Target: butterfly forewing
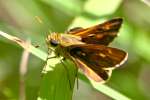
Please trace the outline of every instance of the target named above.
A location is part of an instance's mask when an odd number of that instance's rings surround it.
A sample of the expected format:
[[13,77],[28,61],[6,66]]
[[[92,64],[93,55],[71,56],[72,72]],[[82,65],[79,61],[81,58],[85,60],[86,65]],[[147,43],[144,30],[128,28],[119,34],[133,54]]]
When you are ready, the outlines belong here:
[[68,34],[77,35],[75,36],[79,36],[83,39],[80,41],[90,44],[98,44],[107,45],[116,37],[119,30],[121,26],[122,22],[122,18],[115,18],[117,19],[113,19],[98,25],[91,27],[83,29],[84,28],[78,28],[70,29],[72,30],[68,32]]
[[[73,45],[68,47],[70,55],[76,59],[77,60],[75,60],[79,67],[84,71],[86,75],[97,81],[98,79],[98,81],[104,79],[102,80],[107,80],[109,78],[109,74],[108,72],[116,67],[119,67],[127,57],[127,53],[121,50],[115,48],[107,47],[103,45],[89,44],[84,45],[84,44],[82,45]],[[90,73],[95,73],[95,75],[93,74]],[[97,74],[97,78],[96,76]]]

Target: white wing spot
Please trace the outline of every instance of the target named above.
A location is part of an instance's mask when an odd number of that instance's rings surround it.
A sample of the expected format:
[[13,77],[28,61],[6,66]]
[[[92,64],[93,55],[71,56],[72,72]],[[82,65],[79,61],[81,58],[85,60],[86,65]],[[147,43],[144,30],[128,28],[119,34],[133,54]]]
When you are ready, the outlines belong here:
[[109,48],[108,51],[108,53],[112,54],[112,52]]
[[106,55],[102,53],[99,53],[100,56],[104,58],[106,57]]

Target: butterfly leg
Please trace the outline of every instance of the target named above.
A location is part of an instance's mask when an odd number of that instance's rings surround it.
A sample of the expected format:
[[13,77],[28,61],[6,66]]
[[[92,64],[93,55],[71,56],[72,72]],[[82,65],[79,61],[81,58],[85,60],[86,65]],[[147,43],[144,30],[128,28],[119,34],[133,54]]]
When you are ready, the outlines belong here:
[[[77,77],[76,81],[77,85],[77,90],[79,88],[79,84],[78,73],[78,67],[76,67],[75,76],[76,79]],[[61,60],[65,61],[67,59],[65,57]],[[77,65],[76,64],[76,66],[77,66]],[[71,84],[71,81],[70,82]]]
[[[74,63],[76,68],[75,71],[75,75],[77,87],[78,90],[79,87],[79,82],[78,73],[78,69],[77,65],[78,67],[77,63]],[[75,60],[72,61],[77,62]]]
[[67,74],[67,77],[69,81],[70,88],[72,91],[73,88],[71,84],[71,79],[70,78],[69,71],[68,67],[64,64],[63,59],[66,59],[64,58],[61,60],[60,60],[63,65],[65,70],[66,70]]
[[42,73],[46,73],[46,67],[48,64],[47,63],[49,59],[57,58],[57,56],[48,57],[48,55],[45,61],[45,64],[42,70]]
[[76,77],[77,89],[79,89],[79,85],[78,72],[78,68],[76,66],[76,70],[75,77]]
[[45,59],[45,64],[42,70],[42,73],[45,73],[46,72],[46,68],[48,60],[53,58],[57,58],[57,56],[55,56],[49,57],[49,55],[53,52],[51,51],[55,52],[54,51],[52,48],[48,47],[47,55],[48,53],[46,60]]

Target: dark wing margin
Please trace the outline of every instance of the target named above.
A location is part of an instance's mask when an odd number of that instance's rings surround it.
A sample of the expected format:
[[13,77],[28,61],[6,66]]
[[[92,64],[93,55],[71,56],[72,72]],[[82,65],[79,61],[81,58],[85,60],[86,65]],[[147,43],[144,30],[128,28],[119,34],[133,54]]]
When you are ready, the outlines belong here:
[[79,27],[72,29],[69,31],[68,30],[68,34],[72,34],[78,36],[80,36],[82,38],[82,42],[84,42],[90,44],[96,44],[107,45],[111,42],[112,42],[115,37],[116,37],[119,30],[121,26],[123,19],[121,18],[114,18],[116,19],[112,19],[101,24],[91,27],[83,29],[84,28]]
[[75,62],[78,66],[78,67],[82,69],[85,74],[96,81],[105,80],[109,79],[110,73],[112,70],[113,69],[120,66],[120,65],[124,63],[127,58],[127,53],[121,50],[115,48],[107,47],[103,45],[89,44],[85,44],[87,45],[74,45],[67,47],[71,56],[73,57]]
[[107,81],[110,77],[112,72],[112,70],[105,70],[101,69],[98,74],[83,62],[82,61],[78,59],[74,59],[74,61],[76,64],[83,72],[87,77],[94,80],[94,81],[103,83]]

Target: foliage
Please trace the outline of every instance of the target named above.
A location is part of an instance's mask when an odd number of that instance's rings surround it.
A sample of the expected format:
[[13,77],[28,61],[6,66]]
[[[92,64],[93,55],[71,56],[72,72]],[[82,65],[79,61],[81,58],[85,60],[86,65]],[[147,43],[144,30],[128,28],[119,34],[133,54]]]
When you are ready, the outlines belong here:
[[[150,14],[150,7],[143,2],[136,0],[93,0],[34,0],[30,1],[26,0],[9,0],[5,1],[1,0],[0,3],[0,30],[12,35],[16,36],[24,40],[31,40],[32,45],[40,45],[39,49],[32,47],[31,51],[34,55],[30,55],[28,65],[28,70],[25,76],[25,81],[26,99],[29,100],[39,99],[46,100],[44,99],[51,100],[70,100],[72,97],[72,92],[74,92],[72,98],[80,100],[87,100],[91,98],[97,100],[99,100],[99,97],[104,100],[108,100],[114,96],[119,100],[127,99],[132,98],[130,99],[141,100],[150,99],[149,75],[150,71],[149,64],[150,66],[150,47],[149,45],[150,37],[149,33],[150,19],[149,20]],[[49,30],[53,32],[59,32],[63,33],[68,29],[77,26],[86,27],[94,25],[114,17],[124,17],[124,23],[120,31],[120,36],[110,45],[112,46],[124,49],[129,53],[129,58],[126,64],[116,70],[114,70],[111,78],[106,85],[98,85],[94,83],[90,84],[85,77],[81,74],[79,74],[79,79],[87,83],[89,85],[81,85],[79,80],[79,91],[71,91],[68,80],[66,71],[60,62],[58,58],[49,60],[48,62],[52,69],[41,78],[41,72],[42,68],[45,64],[46,54],[44,53],[39,53],[42,51],[47,52],[45,41],[46,34],[49,33]],[[13,42],[3,38],[4,37],[0,37],[0,99],[5,100],[14,99],[14,100],[18,99],[19,95],[19,74],[20,76],[19,70],[21,59],[23,49],[22,49],[17,45]],[[75,76],[75,66],[68,59],[65,63],[70,71],[69,70],[69,75],[72,80],[71,81],[72,86],[74,86]],[[34,16],[38,16],[42,19],[43,23],[39,23]],[[98,93],[92,90],[91,87],[95,87],[99,91]],[[85,87],[89,89],[88,93],[86,89],[80,90],[80,88]],[[99,95],[102,91],[105,95]],[[87,95],[89,94],[93,94],[95,96]],[[42,60],[38,59],[41,58]]]

